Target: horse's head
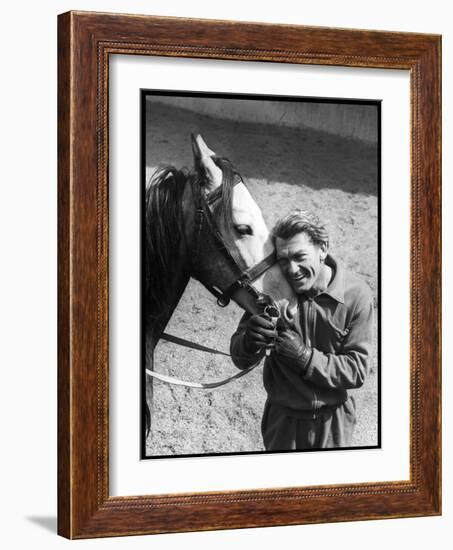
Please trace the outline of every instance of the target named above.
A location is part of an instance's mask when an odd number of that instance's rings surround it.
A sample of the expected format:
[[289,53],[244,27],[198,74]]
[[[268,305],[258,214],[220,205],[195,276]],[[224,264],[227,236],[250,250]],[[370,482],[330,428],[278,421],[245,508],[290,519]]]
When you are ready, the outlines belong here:
[[296,301],[294,293],[274,258],[274,245],[260,209],[240,176],[234,169],[228,160],[217,157],[208,147],[201,136],[192,137],[192,145],[195,163],[196,176],[192,182],[192,197],[196,206],[192,227],[192,274],[218,297],[219,304],[223,305],[231,298],[247,311],[255,312],[260,309],[260,301],[269,297],[279,305],[282,314],[291,317]]

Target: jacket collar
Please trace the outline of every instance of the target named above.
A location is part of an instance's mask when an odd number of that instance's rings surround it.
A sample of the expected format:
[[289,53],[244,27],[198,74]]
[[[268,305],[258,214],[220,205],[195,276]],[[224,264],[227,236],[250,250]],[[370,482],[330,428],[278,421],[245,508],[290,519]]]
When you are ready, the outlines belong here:
[[319,294],[327,294],[336,301],[344,304],[345,284],[345,273],[344,269],[332,256],[328,254],[326,258],[325,262],[332,270],[333,276],[327,288]]

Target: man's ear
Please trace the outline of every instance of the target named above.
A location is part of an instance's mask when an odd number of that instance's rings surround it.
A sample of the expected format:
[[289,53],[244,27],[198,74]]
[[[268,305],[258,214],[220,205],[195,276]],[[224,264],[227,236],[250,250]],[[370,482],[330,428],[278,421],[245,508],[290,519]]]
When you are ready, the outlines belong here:
[[324,262],[326,258],[328,251],[328,247],[326,243],[322,243],[320,246],[320,258],[322,262]]

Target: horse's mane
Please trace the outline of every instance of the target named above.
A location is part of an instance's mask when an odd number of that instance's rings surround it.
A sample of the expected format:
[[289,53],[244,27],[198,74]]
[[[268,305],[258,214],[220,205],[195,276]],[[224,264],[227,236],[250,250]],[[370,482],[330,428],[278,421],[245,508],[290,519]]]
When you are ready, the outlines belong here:
[[[187,183],[192,184],[195,193],[202,193],[206,186],[206,179],[203,174],[195,171],[191,172],[184,168],[180,170],[172,166],[166,166],[155,171],[147,187],[145,201],[144,262],[145,280],[144,291],[146,318],[151,321],[155,321],[168,311],[174,291],[172,285],[177,258],[184,231],[184,218],[182,206],[182,198]],[[215,157],[215,161],[223,171],[222,195],[215,208],[214,217],[222,216],[227,226],[231,224],[231,205],[232,189],[235,181],[235,177],[239,176],[227,159]]]
[[177,255],[183,230],[182,201],[185,185],[190,177],[186,169],[179,170],[172,166],[156,169],[146,189],[145,206],[144,265],[145,277],[145,304],[147,316],[153,319],[159,318],[163,311],[165,305],[170,301],[172,288],[168,283],[171,270],[177,261]]

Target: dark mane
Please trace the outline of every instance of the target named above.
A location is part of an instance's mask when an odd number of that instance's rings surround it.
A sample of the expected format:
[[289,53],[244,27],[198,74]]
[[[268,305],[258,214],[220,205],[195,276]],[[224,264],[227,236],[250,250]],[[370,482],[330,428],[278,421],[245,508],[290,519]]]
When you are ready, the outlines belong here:
[[170,284],[176,261],[183,230],[182,198],[186,183],[191,177],[186,169],[179,170],[172,166],[168,166],[155,171],[146,190],[145,207],[144,263],[145,273],[145,302],[147,317],[158,319],[171,299],[172,288]]
[[[195,192],[202,193],[206,187],[206,179],[204,173],[190,172],[186,169],[179,170],[172,166],[168,166],[159,169],[154,173],[146,190],[145,207],[144,263],[145,277],[145,297],[146,319],[153,321],[158,320],[163,314],[167,313],[171,303],[174,290],[172,285],[177,267],[178,261],[177,257],[184,231],[184,214],[182,208],[182,198],[187,183],[193,183]],[[227,159],[216,157],[215,162],[223,171],[223,180],[221,198],[216,204],[214,210],[214,217],[218,220],[222,218],[228,228],[232,222],[232,211],[231,207],[232,191],[235,182],[239,176]]]

